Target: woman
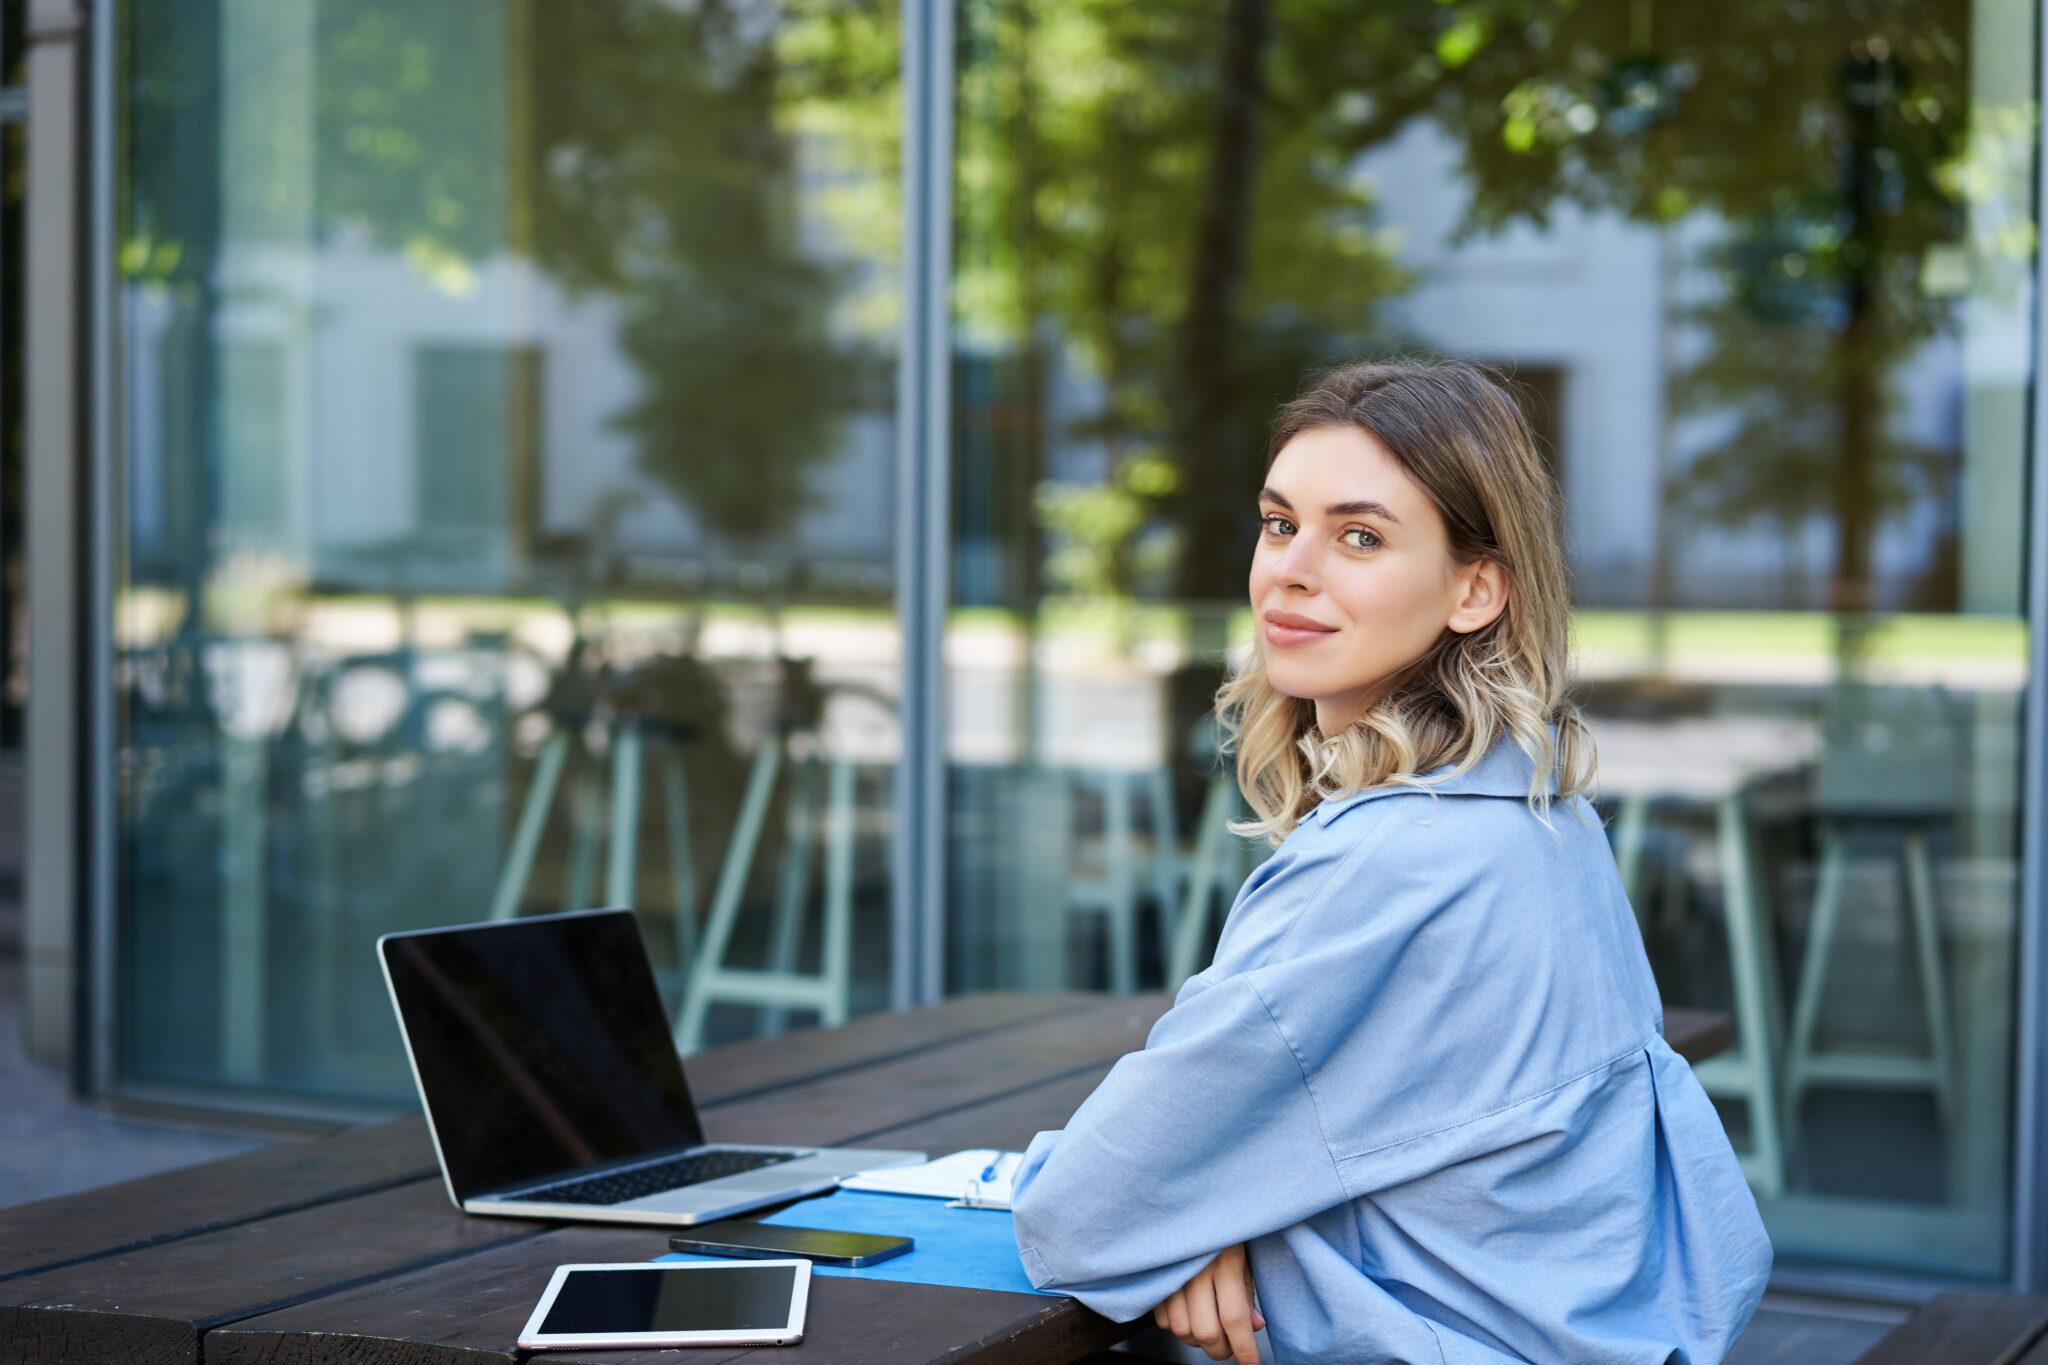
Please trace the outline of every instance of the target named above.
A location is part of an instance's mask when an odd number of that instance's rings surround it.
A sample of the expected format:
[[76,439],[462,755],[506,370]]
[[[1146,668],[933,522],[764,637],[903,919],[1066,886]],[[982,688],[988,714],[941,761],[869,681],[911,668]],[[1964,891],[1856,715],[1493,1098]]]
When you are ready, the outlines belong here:
[[1259,637],[1252,659],[1218,696],[1256,832],[1279,846],[1239,892],[1210,969],[1188,981],[1141,1051],[1123,1059],[1062,1132],[1039,1134],[1017,1175],[1014,1208],[1021,1257],[1032,1280],[1124,1322],[1146,1314],[1217,1359],[1258,1360],[1251,1329],[1264,1324],[1281,1362],[1718,1362],[1755,1310],[1771,1252],[1737,1162],[1704,1092],[1661,1037],[1661,1005],[1607,843],[1581,793],[1592,779],[1592,746],[1564,693],[1568,595],[1557,496],[1516,404],[1482,372],[1461,363],[1361,363],[1327,375],[1279,415],[1249,582]]

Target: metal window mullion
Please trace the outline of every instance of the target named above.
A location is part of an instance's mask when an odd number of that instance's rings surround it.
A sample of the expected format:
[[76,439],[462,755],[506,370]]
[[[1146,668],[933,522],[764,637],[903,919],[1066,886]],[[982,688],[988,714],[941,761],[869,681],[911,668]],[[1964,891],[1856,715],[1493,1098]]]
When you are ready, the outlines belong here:
[[902,641],[901,764],[896,787],[895,869],[892,900],[892,1007],[902,1008],[939,999],[944,991],[946,858],[945,674],[943,640],[949,598],[950,496],[950,320],[953,45],[953,0],[904,0],[901,16],[903,121],[902,246],[903,325],[898,366],[898,399],[896,604]]
[[82,388],[89,396],[81,545],[78,558],[85,601],[84,752],[82,803],[86,848],[80,871],[87,934],[86,1059],[84,1078],[94,1091],[105,1092],[115,1083],[114,906],[114,690],[112,624],[115,555],[114,480],[116,430],[115,155],[115,43],[118,0],[94,0],[86,35],[90,45],[85,109],[90,160],[84,212],[87,216],[84,309],[87,366]]
[[[2018,934],[2019,960],[2014,1118],[2012,1287],[2021,1292],[2048,1291],[2048,1212],[2040,1207],[2048,1189],[2048,1117],[2042,1110],[2048,1095],[2048,1051],[2042,1034],[2048,1023],[2044,984],[2048,984],[2048,936],[2043,933],[2044,854],[2048,854],[2048,689],[2048,476],[2048,422],[2044,422],[2043,399],[2048,381],[2043,342],[2048,335],[2048,290],[2043,290],[2038,246],[2033,271],[2032,374],[2028,397],[2029,446],[2026,531],[2028,662],[2022,733],[2021,864]],[[2048,219],[2048,127],[2037,127],[2034,198],[2037,225]],[[2048,26],[2037,18],[2035,87],[2038,94],[2048,67]]]

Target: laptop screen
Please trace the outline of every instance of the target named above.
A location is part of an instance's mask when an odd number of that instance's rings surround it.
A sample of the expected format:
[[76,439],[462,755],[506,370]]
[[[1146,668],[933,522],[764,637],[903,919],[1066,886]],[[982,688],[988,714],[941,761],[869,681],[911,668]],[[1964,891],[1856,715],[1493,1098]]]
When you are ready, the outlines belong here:
[[388,936],[379,942],[395,1000],[449,1180],[458,1200],[590,1165],[702,1142],[702,1135],[635,916],[621,910],[536,917],[460,928]]

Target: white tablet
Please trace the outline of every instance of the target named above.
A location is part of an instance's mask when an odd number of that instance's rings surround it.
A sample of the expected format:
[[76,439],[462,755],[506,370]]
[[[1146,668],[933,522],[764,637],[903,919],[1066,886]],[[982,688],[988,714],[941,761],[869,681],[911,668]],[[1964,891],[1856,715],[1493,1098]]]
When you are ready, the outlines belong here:
[[793,1344],[802,1338],[812,1266],[808,1260],[763,1260],[740,1263],[701,1262],[562,1265],[555,1272],[516,1344],[523,1350],[773,1344]]

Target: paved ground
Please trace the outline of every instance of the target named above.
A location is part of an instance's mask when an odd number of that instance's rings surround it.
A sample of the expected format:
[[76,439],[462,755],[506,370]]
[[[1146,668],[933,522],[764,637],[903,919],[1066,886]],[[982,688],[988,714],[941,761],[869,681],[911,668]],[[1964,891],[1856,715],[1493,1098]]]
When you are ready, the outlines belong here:
[[0,1094],[8,1098],[0,1108],[0,1206],[50,1197],[247,1151],[269,1144],[274,1138],[178,1124],[147,1122],[107,1114],[73,1096],[63,1072],[27,1061],[22,1046],[20,968],[18,956],[0,956]]

